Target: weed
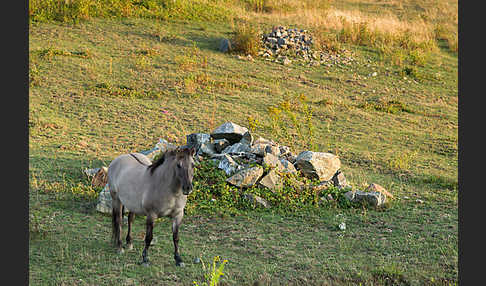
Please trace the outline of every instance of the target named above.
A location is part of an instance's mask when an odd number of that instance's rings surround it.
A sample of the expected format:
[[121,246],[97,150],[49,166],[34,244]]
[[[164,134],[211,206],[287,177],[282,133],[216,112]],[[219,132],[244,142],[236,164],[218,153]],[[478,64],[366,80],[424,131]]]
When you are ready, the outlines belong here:
[[392,265],[383,266],[381,269],[373,271],[373,277],[378,281],[386,281],[385,285],[401,285],[405,286],[412,285],[405,278],[405,277],[402,270],[395,264],[390,264]]
[[41,59],[45,59],[50,60],[55,56],[68,56],[84,58],[91,58],[93,57],[92,53],[88,50],[82,51],[71,51],[73,52],[53,48],[49,46],[49,48],[33,51],[30,53],[34,56],[38,55]]
[[197,46],[194,43],[192,47],[187,51],[181,55],[177,55],[174,59],[179,68],[184,71],[195,71],[195,70],[207,68],[208,60],[207,56],[203,54]]
[[102,95],[108,95],[116,97],[135,98],[158,98],[161,96],[160,93],[153,91],[138,90],[129,86],[121,85],[114,85],[110,83],[103,82],[95,85],[95,88],[102,92]]
[[235,28],[234,34],[232,42],[234,48],[234,52],[241,53],[248,55],[256,56],[261,45],[261,37],[260,33],[255,26],[249,23],[238,23]]
[[394,153],[390,159],[388,160],[388,164],[389,168],[395,171],[409,171],[411,167],[411,163],[414,161],[417,156],[418,152],[416,151],[412,151],[414,152],[404,152]]
[[457,54],[458,52],[458,37],[457,33],[451,33],[446,39],[450,51],[451,51]]
[[428,54],[419,49],[413,49],[415,50],[411,50],[408,54],[408,61],[411,65],[415,66],[419,66],[423,67],[426,63],[428,59]]
[[267,112],[271,119],[271,125],[270,127],[273,133],[277,138],[285,140],[287,142],[291,142],[298,139],[304,147],[310,150],[313,150],[317,148],[316,142],[312,140],[315,130],[313,122],[313,110],[306,97],[304,94],[287,94],[281,102],[275,106],[268,107]]
[[35,63],[31,63],[29,66],[29,85],[30,87],[39,86],[41,83],[40,77],[40,73]]
[[268,4],[270,4],[268,0],[246,0],[247,7],[251,10],[257,12],[271,12],[272,8],[273,7]]
[[379,111],[387,113],[396,114],[401,112],[414,113],[414,112],[409,106],[402,102],[398,100],[391,100],[387,101],[379,100],[368,100],[363,103],[359,105],[358,106],[365,109]]
[[43,237],[50,231],[50,225],[52,222],[52,216],[47,215],[43,215],[38,209],[30,209],[29,212],[29,233],[31,236],[31,238],[38,237],[38,236]]
[[151,62],[148,56],[141,54],[135,58],[135,68],[140,71],[149,69]]
[[[228,263],[228,260],[224,259],[226,260],[221,261],[221,259],[219,256],[215,256],[213,260],[212,266],[209,270],[205,275],[206,281],[202,283],[204,284],[199,284],[195,281],[192,283],[197,286],[203,285],[212,286],[217,286],[220,281],[222,276],[224,275],[223,271],[226,263]],[[201,258],[202,266],[203,264],[203,269],[206,270],[206,267],[204,263]],[[220,261],[219,265],[216,264]]]
[[250,115],[247,116],[248,127],[250,131],[250,132],[255,133],[256,129],[260,127],[260,123],[259,120]]

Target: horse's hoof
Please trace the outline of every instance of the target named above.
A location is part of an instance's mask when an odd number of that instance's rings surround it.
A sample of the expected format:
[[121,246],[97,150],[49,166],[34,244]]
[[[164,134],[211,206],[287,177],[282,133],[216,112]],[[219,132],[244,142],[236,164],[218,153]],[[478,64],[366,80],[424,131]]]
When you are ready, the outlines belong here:
[[150,262],[142,262],[141,265],[145,267],[149,267],[150,266]]
[[182,262],[178,262],[180,263],[176,263],[176,266],[181,267],[185,267],[185,264]]
[[125,247],[128,251],[133,249],[133,244],[127,244]]
[[124,253],[124,249],[123,248],[119,248],[121,249],[118,249],[117,253],[119,254],[123,254]]

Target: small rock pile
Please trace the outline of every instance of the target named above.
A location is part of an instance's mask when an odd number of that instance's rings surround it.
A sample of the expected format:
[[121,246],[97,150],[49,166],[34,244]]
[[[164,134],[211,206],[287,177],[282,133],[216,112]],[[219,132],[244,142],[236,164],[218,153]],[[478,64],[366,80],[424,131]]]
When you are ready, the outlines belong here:
[[[380,206],[384,204],[387,197],[394,197],[378,184],[371,184],[366,191],[355,190],[348,184],[344,175],[340,170],[341,164],[340,159],[332,153],[305,151],[301,152],[297,155],[292,152],[290,148],[261,137],[255,139],[248,129],[231,122],[226,122],[214,130],[211,134],[203,133],[195,133],[187,135],[187,143],[184,147],[194,147],[196,151],[195,156],[196,164],[205,159],[215,160],[218,168],[227,173],[226,183],[244,189],[256,185],[272,191],[276,191],[283,186],[283,174],[293,174],[319,180],[319,184],[309,186],[296,179],[295,186],[301,188],[311,188],[317,192],[332,186],[350,189],[344,195],[352,202],[366,202],[374,206]],[[141,152],[152,160],[157,154],[178,147],[161,138],[156,146],[150,150]],[[100,194],[97,209],[101,212],[111,212],[111,198],[106,186]],[[252,194],[244,194],[243,197],[265,207],[270,207],[269,203],[262,198]],[[320,199],[322,201],[329,201],[337,199],[329,195]],[[84,171],[88,176],[96,172],[92,169]],[[99,172],[105,172],[106,168],[99,168]]]
[[283,26],[273,27],[272,32],[262,35],[263,47],[258,54],[268,60],[273,60],[276,62],[280,62],[285,65],[289,65],[292,62],[290,58],[300,59],[304,61],[303,65],[307,64],[311,66],[321,65],[322,64],[330,67],[337,64],[342,64],[347,65],[351,64],[355,61],[352,57],[342,54],[332,54],[322,51],[313,50],[313,39],[309,32],[306,30],[295,28],[287,28]]
[[277,26],[279,27],[274,27],[270,33],[264,34],[262,38],[264,46],[268,49],[267,51],[268,55],[277,54],[283,50],[287,50],[290,49],[294,50],[297,55],[301,55],[305,57],[310,55],[312,44],[312,36],[305,30],[294,28],[286,29],[288,28],[281,26]]

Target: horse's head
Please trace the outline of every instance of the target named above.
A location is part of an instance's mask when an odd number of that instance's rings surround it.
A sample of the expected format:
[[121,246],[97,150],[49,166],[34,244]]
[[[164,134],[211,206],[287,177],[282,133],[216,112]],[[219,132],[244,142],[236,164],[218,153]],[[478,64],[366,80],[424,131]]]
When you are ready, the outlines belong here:
[[193,156],[195,152],[195,148],[189,148],[177,150],[177,153],[175,157],[175,173],[176,177],[180,182],[182,187],[182,191],[184,195],[189,195],[192,191],[192,187],[193,189],[192,183],[194,172],[194,161]]

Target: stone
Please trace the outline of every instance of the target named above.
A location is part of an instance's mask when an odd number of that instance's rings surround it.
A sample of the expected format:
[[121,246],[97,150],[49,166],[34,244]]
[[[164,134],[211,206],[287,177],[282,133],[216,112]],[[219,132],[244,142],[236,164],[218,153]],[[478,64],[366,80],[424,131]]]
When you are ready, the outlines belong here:
[[266,153],[263,158],[262,165],[265,168],[271,168],[271,169],[275,168],[280,171],[284,169],[284,167],[278,158],[278,157],[270,153]]
[[265,149],[268,144],[260,143],[256,144],[254,143],[250,148],[250,152],[256,155],[260,156],[264,156],[265,152]]
[[344,192],[344,196],[350,201],[354,201],[355,197],[355,192],[353,191],[349,191],[345,193]]
[[[104,189],[99,194],[97,203],[96,208],[97,211],[102,213],[111,214],[112,212],[112,200],[108,185],[105,185]],[[124,213],[128,213],[128,209],[126,207]]]
[[385,195],[379,192],[367,192],[359,191],[359,190],[355,192],[355,197],[353,201],[359,202],[363,203],[364,202],[372,206],[377,207],[381,206],[385,203],[386,199]]
[[230,145],[230,142],[228,140],[224,139],[216,139],[218,140],[214,140],[213,144],[216,152],[219,153],[223,152],[221,151],[223,150]]
[[223,158],[221,160],[218,165],[218,168],[224,170],[227,175],[230,175],[237,171],[241,169],[241,166],[230,156],[226,154],[225,154]]
[[252,167],[244,169],[238,172],[225,181],[237,187],[250,187],[256,184],[256,183],[260,178],[263,174],[263,168],[260,166],[254,166],[256,167]]
[[152,149],[148,150],[139,151],[138,153],[140,153],[144,155],[152,161],[155,157],[161,153],[164,153],[169,150],[175,149],[177,146],[173,144],[168,142],[167,140],[160,138],[157,144]]
[[299,170],[308,178],[313,179],[317,179],[320,181],[327,181],[331,179],[338,169],[340,169],[341,164],[339,158],[335,155],[330,153],[307,151],[303,151],[298,155],[294,164],[297,170]]
[[345,177],[343,173],[339,170],[338,170],[331,179],[335,187],[343,187],[347,186],[347,182]]
[[88,178],[93,176],[101,169],[99,168],[93,168],[91,169],[84,169],[83,172],[87,177],[88,175]]
[[274,37],[267,37],[266,41],[271,44],[273,45],[278,43],[278,39]]
[[259,137],[252,143],[255,144],[263,144],[268,145],[268,144],[272,145],[276,144],[272,141],[267,139],[260,136],[261,137]]
[[280,155],[278,156],[284,156],[290,153],[291,153],[291,151],[289,147],[288,146],[284,146],[283,145],[279,146],[279,151]]
[[262,178],[259,182],[259,184],[273,191],[277,189],[279,189],[283,187],[283,183],[282,183],[280,175],[273,168],[268,174],[262,177]]
[[107,181],[107,176],[108,168],[106,167],[100,167],[98,171],[93,177],[91,183],[92,186],[95,187],[103,187],[106,185]]
[[327,189],[331,186],[332,186],[332,181],[325,181],[321,182],[319,184],[315,185],[312,186],[312,190],[317,191],[319,191]]
[[166,151],[175,149],[177,146],[173,144],[168,142],[167,140],[160,138],[159,137],[159,141],[155,146],[155,148],[160,150],[160,152],[165,153]]
[[250,151],[250,147],[246,144],[244,144],[239,142],[225,148],[222,152],[224,154],[238,154],[245,153]]
[[186,136],[186,146],[189,148],[193,147],[194,149],[195,147],[196,154],[199,155],[202,153],[200,149],[203,144],[209,144],[211,139],[209,134],[203,133],[193,133]]
[[279,159],[283,167],[282,172],[287,173],[293,174],[297,172],[297,171],[294,165],[289,161],[285,159]]
[[280,150],[278,146],[270,145],[271,144],[267,145],[266,145],[264,150],[266,154],[271,154],[275,156],[279,156],[280,154]]
[[211,133],[211,137],[214,139],[226,139],[232,144],[239,142],[243,137],[243,136],[248,130],[247,128],[243,127],[232,122],[226,122],[218,127]]
[[219,50],[219,51],[224,53],[228,52],[232,50],[231,41],[228,39],[224,38],[220,41]]
[[245,144],[249,146],[251,146],[253,142],[253,138],[252,134],[248,131],[244,133],[242,138],[239,143]]
[[392,199],[395,197],[384,188],[382,186],[375,183],[371,183],[367,188],[365,191],[370,192],[379,192],[383,194],[389,198]]
[[339,227],[339,229],[343,231],[346,230],[346,226],[345,222],[341,222],[338,227]]
[[202,144],[199,149],[199,154],[196,155],[207,155],[211,157],[215,156],[217,154],[216,149],[213,143],[205,142],[207,143]]
[[270,207],[269,203],[264,199],[256,195],[252,194],[245,194],[244,193],[243,198],[252,202],[252,203],[256,203],[266,208]]
[[286,155],[281,156],[281,158],[286,160],[293,164],[294,164],[294,168],[295,167],[295,163],[297,158],[298,157],[294,155],[294,154],[290,152],[291,153],[284,154]]

